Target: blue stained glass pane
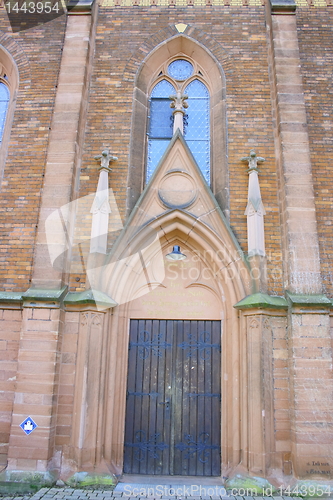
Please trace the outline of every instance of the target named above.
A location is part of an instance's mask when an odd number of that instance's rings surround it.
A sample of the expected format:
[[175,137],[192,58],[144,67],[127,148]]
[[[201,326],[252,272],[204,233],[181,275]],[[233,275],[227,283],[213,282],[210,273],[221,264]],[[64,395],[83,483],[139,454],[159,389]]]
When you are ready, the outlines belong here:
[[179,59],[174,61],[169,65],[168,70],[169,75],[177,80],[181,80],[180,81],[184,80],[188,78],[192,75],[193,71],[193,65],[188,61],[181,59]]
[[151,98],[169,98],[170,95],[175,94],[175,88],[166,80],[162,80],[154,87],[151,93]]
[[9,96],[10,96],[8,87],[5,84],[1,83],[0,84],[0,101],[9,101]]
[[210,106],[209,93],[207,88],[200,80],[195,80],[186,87],[185,92],[188,96],[188,108],[186,112],[187,117],[186,119],[187,123],[184,132],[184,136],[191,151],[195,159],[207,182],[210,183]]
[[148,181],[165,151],[173,134],[172,108],[170,108],[170,101],[169,96],[176,92],[174,87],[167,80],[162,80],[152,90],[150,101],[150,115],[148,149],[147,168],[147,181]]
[[2,137],[8,108],[9,98],[10,96],[8,87],[4,84],[0,82],[0,142],[2,141]]
[[152,99],[150,105],[150,119],[149,138],[171,138],[173,134],[172,110],[170,107],[171,100],[167,99]]
[[150,140],[148,144],[147,170],[146,181],[148,182],[156,167],[163,155],[166,150],[170,140],[160,140],[154,139],[156,140]]
[[208,99],[200,100],[202,99],[196,99],[188,98],[187,122],[184,135],[187,140],[194,139],[209,139],[209,103]]
[[203,140],[194,141],[186,141],[204,177],[208,184],[210,183],[210,154],[209,141]]
[[185,89],[185,94],[186,94],[193,98],[204,98],[209,99],[209,93],[207,88],[203,83],[198,80],[193,80]]

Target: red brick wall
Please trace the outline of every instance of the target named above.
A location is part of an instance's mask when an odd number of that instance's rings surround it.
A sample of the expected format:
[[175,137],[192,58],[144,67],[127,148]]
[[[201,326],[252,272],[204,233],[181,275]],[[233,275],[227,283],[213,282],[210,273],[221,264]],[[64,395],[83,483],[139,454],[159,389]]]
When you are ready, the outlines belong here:
[[332,298],[333,290],[333,273],[332,268],[333,246],[332,232],[333,182],[332,172],[333,160],[333,23],[333,8],[319,8],[315,9],[299,9],[297,14],[299,42],[305,98],[310,144],[311,157],[316,200],[317,222],[319,237],[322,278],[324,283],[324,291]]
[[[180,21],[191,25],[215,39],[228,54],[228,64],[224,66],[227,82],[228,137],[230,181],[231,225],[242,247],[246,252],[246,219],[243,213],[246,205],[247,177],[245,166],[238,160],[253,147],[266,159],[260,176],[263,199],[267,213],[265,220],[267,253],[269,258],[269,292],[282,293],[281,279],[276,279],[280,272],[280,236],[276,192],[276,181],[271,119],[270,93],[268,79],[266,35],[263,8],[258,7],[154,8],[106,8],[100,7],[96,45],[96,54],[92,83],[80,196],[95,190],[98,173],[93,156],[109,145],[119,158],[109,178],[122,216],[124,217],[132,103],[133,81],[124,81],[123,74],[126,66],[135,51],[154,33]],[[7,18],[3,12],[0,26],[7,37],[11,37],[22,50],[30,67],[31,86],[20,86],[5,169],[3,175],[0,207],[3,217],[0,224],[1,242],[1,265],[0,272],[1,288],[5,290],[25,290],[29,283],[44,164],[65,26],[65,16],[18,34],[10,34]],[[332,106],[333,38],[331,8],[298,9],[299,40],[310,136],[323,276],[327,294],[332,295],[332,273],[330,263],[332,251],[331,225],[332,191],[330,171],[332,144]],[[72,288],[78,287],[73,280]]]
[[[0,289],[8,291],[25,291],[29,286],[40,200],[50,125],[58,76],[66,18],[62,16],[48,23],[14,34],[10,33],[6,13],[0,11],[0,29],[8,36],[4,37],[9,41],[7,49],[18,63],[20,82],[7,159],[3,175],[0,196]],[[14,44],[10,45],[10,37],[14,40]]]

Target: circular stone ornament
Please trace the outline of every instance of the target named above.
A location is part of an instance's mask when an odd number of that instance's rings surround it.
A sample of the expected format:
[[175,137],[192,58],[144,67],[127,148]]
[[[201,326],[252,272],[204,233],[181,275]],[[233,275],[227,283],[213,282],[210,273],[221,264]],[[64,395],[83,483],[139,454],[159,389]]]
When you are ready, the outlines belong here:
[[185,208],[191,205],[195,200],[197,196],[197,189],[191,176],[182,171],[171,171],[165,175],[161,182],[158,192],[160,198],[164,205],[170,208]]
[[193,73],[193,66],[190,62],[183,59],[179,59],[170,63],[168,67],[168,72],[169,76],[170,76],[176,80],[181,81],[183,81],[190,77]]

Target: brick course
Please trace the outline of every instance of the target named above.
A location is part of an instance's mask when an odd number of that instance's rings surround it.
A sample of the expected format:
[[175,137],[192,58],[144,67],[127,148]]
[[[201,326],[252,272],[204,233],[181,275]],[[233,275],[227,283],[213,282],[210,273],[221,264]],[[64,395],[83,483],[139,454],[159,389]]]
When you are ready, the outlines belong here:
[[[2,222],[0,226],[1,241],[0,250],[0,285],[2,290],[11,291],[24,291],[29,287],[32,265],[41,191],[43,187],[43,175],[45,159],[60,63],[66,18],[62,16],[52,21],[28,30],[13,34],[9,32],[7,17],[4,11],[0,11],[0,33],[0,42],[7,41],[4,45],[18,64],[20,80],[6,163],[3,174],[0,197],[0,209]],[[12,44],[7,40],[12,37]]]

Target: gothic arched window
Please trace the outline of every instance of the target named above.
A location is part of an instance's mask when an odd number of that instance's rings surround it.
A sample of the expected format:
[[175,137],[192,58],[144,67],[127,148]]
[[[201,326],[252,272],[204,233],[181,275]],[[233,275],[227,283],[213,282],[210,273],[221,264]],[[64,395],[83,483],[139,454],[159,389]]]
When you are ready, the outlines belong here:
[[[226,82],[224,71],[218,59],[200,43],[190,37],[179,33],[162,42],[148,54],[136,73],[133,97],[133,109],[131,131],[127,201],[127,216],[131,213],[144,188],[162,157],[171,139],[173,130],[169,121],[165,121],[168,132],[162,138],[159,134],[158,114],[153,109],[163,109],[167,113],[171,113],[169,95],[189,94],[184,131],[184,137],[205,178],[223,211],[228,218],[229,210],[229,177],[227,147]],[[169,85],[166,93],[157,95],[162,88],[157,85],[164,81]],[[134,71],[132,64],[127,71]],[[226,60],[223,54],[222,61]]]
[[150,98],[150,110],[149,129],[148,134],[149,138],[148,143],[147,168],[147,181],[148,181],[164,153],[173,134],[172,111],[170,107],[170,101],[169,96],[175,93],[175,88],[166,80],[161,80],[153,89]]
[[2,82],[0,82],[0,144],[2,141],[3,135],[6,119],[8,108],[10,96],[9,90],[6,84]]
[[210,99],[208,90],[205,84],[197,78],[200,71],[190,62],[184,59],[176,59],[167,66],[165,72],[170,81],[165,79],[161,80],[153,87],[150,97],[150,104],[148,134],[148,146],[146,180],[148,181],[165,151],[173,134],[173,118],[170,96],[179,90],[188,97],[187,101],[188,105],[184,119],[184,137],[194,157],[206,180],[210,185]]
[[209,118],[210,114],[210,102],[208,89],[202,82],[196,79],[191,82],[185,89],[185,94],[188,95],[188,107],[186,111],[186,118],[184,136],[189,147],[194,157],[208,184],[210,184],[210,122]]

